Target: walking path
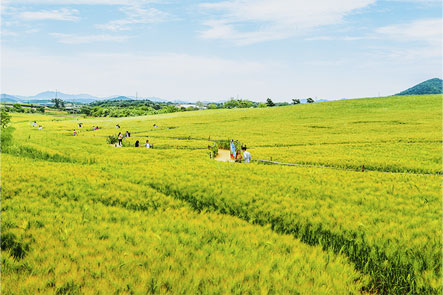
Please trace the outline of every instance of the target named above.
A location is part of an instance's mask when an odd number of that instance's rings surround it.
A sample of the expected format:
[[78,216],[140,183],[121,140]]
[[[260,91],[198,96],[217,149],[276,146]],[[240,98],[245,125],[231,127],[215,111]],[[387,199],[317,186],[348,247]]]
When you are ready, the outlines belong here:
[[230,156],[230,151],[228,150],[224,150],[220,149],[218,150],[218,154],[214,159],[217,161],[230,162],[234,162],[234,160],[232,160]]

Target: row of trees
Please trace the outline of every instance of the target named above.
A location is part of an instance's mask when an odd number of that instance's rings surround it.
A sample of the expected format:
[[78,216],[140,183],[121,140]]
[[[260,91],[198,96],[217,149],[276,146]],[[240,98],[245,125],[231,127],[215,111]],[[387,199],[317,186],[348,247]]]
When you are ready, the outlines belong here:
[[[215,109],[220,109],[224,108],[228,109],[237,108],[259,108],[279,106],[286,106],[290,104],[286,102],[274,103],[269,97],[264,104],[247,100],[230,98],[232,99],[223,103],[211,103],[206,105],[201,102],[197,102],[195,106],[183,107],[178,107],[174,104],[170,102],[153,102],[149,100],[115,100],[97,101],[74,109],[69,112],[74,113],[81,113],[89,116],[100,117],[124,117],[148,115],[197,110],[202,108]],[[11,107],[6,107],[5,112],[39,112],[44,113],[45,109],[43,106],[32,106],[29,108],[24,108],[19,104],[15,104]],[[65,101],[59,98],[55,98],[50,101],[54,103],[54,109],[65,110]],[[293,99],[291,104],[301,104],[300,99]],[[307,98],[307,103],[312,103],[315,101],[311,98]]]
[[[299,99],[292,99],[292,104],[297,105],[295,104],[300,104],[301,102],[301,100]],[[314,103],[315,101],[311,98],[307,98],[306,101],[308,103]]]
[[76,112],[84,114],[88,116],[101,117],[127,117],[149,115],[160,114],[171,113],[190,110],[191,109],[179,108],[173,105],[166,105],[159,109],[154,109],[153,107],[143,106],[135,107],[137,106],[123,107],[119,107],[113,106],[109,107],[95,106],[93,107],[84,105]]
[[21,107],[23,106],[17,103],[10,106],[6,106],[6,105],[1,109],[7,112],[26,113],[35,113],[40,112],[38,113],[43,113],[45,112],[45,108],[42,106],[38,106],[30,105],[26,107]]

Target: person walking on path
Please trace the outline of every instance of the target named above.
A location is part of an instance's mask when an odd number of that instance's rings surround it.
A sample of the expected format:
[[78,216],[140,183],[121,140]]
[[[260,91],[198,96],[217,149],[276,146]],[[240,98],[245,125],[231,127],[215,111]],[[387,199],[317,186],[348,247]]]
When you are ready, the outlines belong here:
[[123,136],[121,133],[122,132],[119,132],[118,137],[119,146],[122,146],[122,142]]
[[230,143],[230,153],[231,159],[234,159],[235,157],[235,146],[233,138]]
[[251,159],[251,155],[247,150],[246,146],[244,146],[242,147],[243,153],[243,162],[246,163],[250,163]]

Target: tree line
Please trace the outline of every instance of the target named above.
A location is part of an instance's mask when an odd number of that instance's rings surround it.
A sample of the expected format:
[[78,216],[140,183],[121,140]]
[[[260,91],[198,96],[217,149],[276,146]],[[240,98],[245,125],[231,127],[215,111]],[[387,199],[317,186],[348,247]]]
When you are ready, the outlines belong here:
[[[155,102],[148,100],[112,100],[96,101],[85,105],[70,107],[66,107],[67,102],[59,98],[55,98],[50,101],[54,104],[51,108],[64,111],[68,111],[69,113],[84,114],[88,116],[99,117],[126,117],[150,115],[189,111],[205,109],[222,109],[245,108],[260,108],[284,106],[291,105],[287,102],[273,102],[271,98],[267,98],[266,102],[255,102],[248,100],[231,98],[230,100],[220,103],[205,103],[198,101],[195,105],[183,106],[170,102]],[[5,112],[32,113],[38,112],[45,113],[45,107],[31,105],[24,107],[16,102],[12,107],[6,106],[4,108]],[[301,104],[301,99],[292,99],[292,105]],[[311,98],[306,98],[307,103],[312,103],[315,101]]]

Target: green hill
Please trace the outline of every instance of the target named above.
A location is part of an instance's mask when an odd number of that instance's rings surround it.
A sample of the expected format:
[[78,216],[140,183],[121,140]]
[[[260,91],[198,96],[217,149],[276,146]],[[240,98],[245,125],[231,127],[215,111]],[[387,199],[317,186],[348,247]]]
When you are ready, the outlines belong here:
[[443,93],[442,86],[442,80],[438,78],[433,78],[416,85],[408,89],[397,94],[395,95],[413,95],[432,94],[441,94]]

